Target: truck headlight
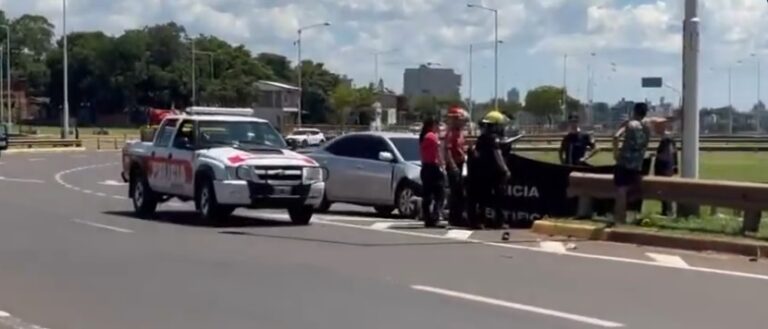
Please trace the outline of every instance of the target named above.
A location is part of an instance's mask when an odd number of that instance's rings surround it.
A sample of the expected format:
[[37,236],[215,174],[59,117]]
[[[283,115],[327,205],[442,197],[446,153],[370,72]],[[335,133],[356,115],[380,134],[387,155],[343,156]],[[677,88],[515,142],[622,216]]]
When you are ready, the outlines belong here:
[[303,173],[302,178],[303,184],[308,185],[318,183],[324,181],[324,172],[322,168],[316,167],[303,167]]
[[253,176],[253,169],[248,166],[242,165],[244,166],[240,166],[236,167],[235,172],[235,177],[240,180],[252,180]]

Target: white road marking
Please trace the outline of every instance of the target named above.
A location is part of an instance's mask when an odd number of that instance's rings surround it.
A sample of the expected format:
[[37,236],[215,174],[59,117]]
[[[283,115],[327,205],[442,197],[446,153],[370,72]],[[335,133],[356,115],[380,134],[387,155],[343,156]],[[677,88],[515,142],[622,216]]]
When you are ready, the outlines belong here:
[[552,241],[542,241],[539,243],[541,249],[547,251],[554,253],[565,253],[567,252],[567,248],[565,246],[562,242]]
[[127,229],[122,228],[103,224],[77,219],[73,219],[72,221],[76,223],[82,224],[94,227],[110,230],[122,233],[133,233],[134,231]]
[[645,253],[647,256],[653,259],[657,262],[668,265],[673,266],[688,268],[689,266],[681,257],[673,255],[660,254],[656,253],[652,253],[648,252],[650,253]]
[[100,185],[113,186],[126,186],[129,184],[127,183],[121,182],[113,180],[105,180],[107,181],[99,182]]
[[43,161],[46,159],[42,158],[31,158],[27,160],[31,162]]
[[102,197],[107,197],[107,194],[99,192],[100,193],[93,193],[96,195]]
[[82,190],[83,193],[89,194],[93,194],[93,191],[89,190]]
[[[616,257],[573,252],[569,252],[561,255],[590,259],[603,260],[633,264],[653,266],[674,269],[680,269],[713,274],[717,274],[745,278],[763,280],[768,281],[768,276],[756,274],[732,271],[690,266],[688,267],[680,267],[656,262]],[[318,220],[313,220],[314,223],[342,227],[390,233],[435,239],[450,239],[443,236],[417,232],[387,229],[375,229],[368,226],[362,226],[351,224],[330,221]],[[473,239],[467,239],[466,242],[490,246],[527,251],[551,253],[540,248],[504,243],[496,243]]]
[[386,222],[378,222],[371,225],[372,230],[373,229],[380,230],[385,230],[390,228],[396,223]]
[[46,328],[39,326],[31,324],[25,322],[20,319],[14,317],[10,314],[4,311],[0,311],[0,326],[7,327],[11,329],[46,329]]
[[445,237],[454,239],[465,240],[469,238],[474,232],[469,230],[452,229],[448,231],[445,235]]
[[31,179],[23,179],[13,178],[1,177],[0,175],[0,181],[16,182],[23,183],[45,183],[45,182],[41,180]]
[[72,155],[71,158],[85,158],[88,156],[84,155]]
[[427,286],[413,285],[410,287],[415,290],[427,292],[477,302],[528,312],[559,318],[606,328],[615,328],[624,327],[624,324],[565,312],[528,305],[516,303],[477,295]]
[[120,200],[128,200],[129,198],[127,197],[115,195],[111,196],[112,198]]

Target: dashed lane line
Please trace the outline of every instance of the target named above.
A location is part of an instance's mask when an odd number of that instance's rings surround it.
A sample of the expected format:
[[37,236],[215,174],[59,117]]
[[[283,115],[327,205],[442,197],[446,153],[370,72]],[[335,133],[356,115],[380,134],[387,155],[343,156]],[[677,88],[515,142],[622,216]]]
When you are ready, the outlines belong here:
[[46,160],[43,158],[31,158],[27,160],[31,162],[37,162]]
[[[667,268],[671,269],[686,270],[705,273],[768,281],[768,275],[764,275],[749,273],[692,266],[684,267],[650,261],[599,255],[574,252],[561,253],[557,253],[537,247],[533,247],[504,243],[498,243],[485,241],[474,239],[465,239],[464,242],[496,247],[512,249],[563,255],[571,257],[609,261]],[[363,226],[319,219],[312,221],[320,224],[386,233],[390,233],[434,239],[451,240],[455,239],[439,235],[391,229],[375,229],[369,226]]]
[[63,180],[63,176],[71,173],[76,172],[92,169],[112,166],[119,165],[119,162],[113,162],[113,163],[85,166],[74,168],[57,173],[54,177],[57,183],[69,189],[87,194],[93,195],[101,197],[110,197],[116,199],[123,199],[123,196],[118,196],[108,195],[104,193],[95,192],[90,190],[85,189],[72,185],[68,183]]
[[27,179],[9,178],[0,176],[0,181],[14,182],[23,183],[45,183],[44,181],[35,179]]
[[132,233],[135,231],[114,226],[107,225],[94,222],[77,219],[73,219],[72,222],[73,222],[94,227],[113,231],[123,233]]
[[36,325],[25,322],[24,321],[13,316],[9,313],[4,311],[0,311],[0,326],[7,327],[11,329],[46,329],[46,328]]
[[579,322],[595,326],[609,328],[615,328],[624,327],[624,324],[581,315],[554,310],[530,305],[523,304],[497,299],[461,292],[428,286],[416,285],[412,285],[411,288],[418,291],[427,292],[439,295],[445,296],[502,307],[522,311]]

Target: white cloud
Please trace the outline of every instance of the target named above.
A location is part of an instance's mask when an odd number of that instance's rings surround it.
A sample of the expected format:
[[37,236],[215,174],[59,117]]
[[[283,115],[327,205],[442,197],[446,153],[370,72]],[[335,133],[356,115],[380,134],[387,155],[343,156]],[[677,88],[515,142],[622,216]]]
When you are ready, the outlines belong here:
[[[682,5],[678,0],[312,0],[68,0],[70,30],[101,30],[116,35],[124,30],[173,20],[183,24],[190,33],[213,34],[231,42],[246,44],[253,52],[273,51],[295,59],[295,49],[292,44],[299,26],[326,21],[334,23],[331,27],[306,32],[305,57],[325,62],[333,69],[349,75],[362,84],[373,80],[373,52],[394,49],[399,51],[380,56],[380,71],[388,85],[398,88],[402,85],[402,68],[430,61],[439,62],[460,72],[467,72],[467,44],[493,40],[493,17],[490,12],[466,8],[466,1],[499,9],[499,36],[505,43],[501,50],[503,87],[523,87],[533,83],[562,83],[562,53],[571,54],[569,81],[584,81],[591,51],[597,53],[596,61],[620,63],[621,69],[598,94],[617,100],[627,89],[636,88],[638,76],[651,73],[668,76],[670,81],[679,81]],[[768,54],[767,18],[768,4],[760,0],[701,0],[702,34],[702,67],[727,65],[752,53]],[[0,5],[11,17],[27,13],[44,15],[59,27],[61,22],[61,0],[0,0]],[[483,50],[476,53],[475,95],[491,96],[492,51]],[[706,82],[701,84],[711,92],[701,92],[705,104],[723,98],[718,84]]]

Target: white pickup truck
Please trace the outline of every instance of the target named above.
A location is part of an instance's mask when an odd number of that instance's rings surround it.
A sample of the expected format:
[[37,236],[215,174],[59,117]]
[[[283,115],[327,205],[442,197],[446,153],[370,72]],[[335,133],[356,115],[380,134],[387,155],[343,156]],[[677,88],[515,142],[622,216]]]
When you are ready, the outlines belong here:
[[129,183],[129,195],[133,202],[136,214],[140,217],[153,216],[158,204],[174,197],[184,201],[193,200],[202,217],[208,221],[223,221],[238,207],[256,208],[287,209],[292,223],[306,226],[323,199],[325,187],[326,170],[310,158],[288,150],[285,140],[267,121],[251,117],[212,115],[176,115],[165,118],[155,133],[153,142],[128,142],[122,150],[123,180]]

